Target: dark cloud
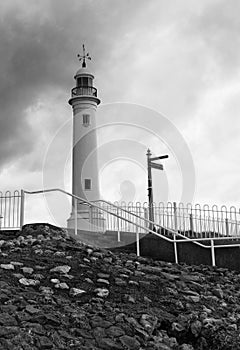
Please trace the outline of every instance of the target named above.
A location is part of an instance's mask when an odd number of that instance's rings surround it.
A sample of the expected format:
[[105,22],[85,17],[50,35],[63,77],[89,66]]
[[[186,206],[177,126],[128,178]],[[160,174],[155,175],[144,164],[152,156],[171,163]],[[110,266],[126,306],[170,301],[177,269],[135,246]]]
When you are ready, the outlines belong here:
[[[22,154],[33,151],[36,141],[38,130],[34,130],[34,124],[29,124],[25,112],[27,108],[35,103],[44,93],[54,94],[55,90],[69,91],[73,83],[72,76],[78,65],[75,54],[81,49],[81,45],[84,41],[101,68],[101,63],[108,54],[112,43],[118,36],[123,25],[124,5],[107,1],[71,1],[55,0],[53,1],[44,1],[39,5],[37,1],[27,2],[10,1],[10,5],[6,9],[2,4],[2,14],[0,22],[0,52],[1,56],[0,73],[0,167],[12,160],[16,159]],[[135,7],[131,1],[128,4],[128,14],[129,16]],[[109,32],[114,22],[116,26],[116,36]]]

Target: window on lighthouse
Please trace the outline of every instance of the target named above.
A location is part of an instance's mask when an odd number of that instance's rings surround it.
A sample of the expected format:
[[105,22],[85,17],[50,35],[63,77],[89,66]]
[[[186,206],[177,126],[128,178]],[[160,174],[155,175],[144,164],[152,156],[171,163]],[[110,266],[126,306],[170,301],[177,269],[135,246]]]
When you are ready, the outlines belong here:
[[84,126],[86,127],[90,125],[90,115],[88,114],[83,114],[83,126]]
[[92,184],[91,179],[84,179],[84,189],[87,190],[91,190],[92,188]]

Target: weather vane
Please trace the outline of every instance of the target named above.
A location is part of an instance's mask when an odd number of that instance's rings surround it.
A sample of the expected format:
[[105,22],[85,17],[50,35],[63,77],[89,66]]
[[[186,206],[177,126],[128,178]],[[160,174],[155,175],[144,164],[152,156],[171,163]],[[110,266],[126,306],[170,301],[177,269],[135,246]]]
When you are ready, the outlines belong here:
[[85,47],[83,43],[82,47],[83,45],[83,55],[79,55],[78,53],[77,57],[78,57],[80,62],[83,61],[82,64],[82,68],[86,68],[86,59],[92,60],[91,59],[90,54],[85,52]]

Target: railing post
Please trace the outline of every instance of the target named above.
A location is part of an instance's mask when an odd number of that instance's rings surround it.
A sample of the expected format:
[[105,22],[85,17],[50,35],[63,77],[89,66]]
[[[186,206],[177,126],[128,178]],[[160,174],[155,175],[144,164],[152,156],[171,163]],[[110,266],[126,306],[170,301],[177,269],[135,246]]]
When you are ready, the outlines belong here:
[[137,226],[136,229],[136,244],[137,252],[137,256],[140,256],[140,249],[139,234],[139,230]]
[[215,252],[214,245],[214,241],[212,238],[211,243],[211,252],[212,262],[212,266],[216,266],[215,261]]
[[93,230],[93,217],[92,206],[89,206],[89,229],[92,230]]
[[193,238],[194,235],[194,230],[193,219],[193,215],[192,214],[193,213],[189,214],[190,222],[190,233]]
[[228,218],[225,219],[226,232],[226,236],[229,236],[229,225]]
[[20,212],[20,229],[21,231],[24,224],[24,213],[25,207],[24,209],[25,203],[25,194],[23,189],[21,189],[21,197]]
[[117,240],[119,243],[121,239],[120,234],[120,223],[119,214],[119,210],[117,207]]
[[[175,263],[178,263],[178,257],[177,246],[176,237],[176,233],[173,234],[174,244],[174,251]],[[176,202],[173,202],[174,214],[174,228],[177,233],[177,207]]]
[[178,230],[177,225],[178,225],[177,220],[177,206],[176,202],[173,202],[174,216],[174,229],[177,231]]
[[74,230],[76,237],[77,235],[78,227],[77,208],[77,198],[74,198]]

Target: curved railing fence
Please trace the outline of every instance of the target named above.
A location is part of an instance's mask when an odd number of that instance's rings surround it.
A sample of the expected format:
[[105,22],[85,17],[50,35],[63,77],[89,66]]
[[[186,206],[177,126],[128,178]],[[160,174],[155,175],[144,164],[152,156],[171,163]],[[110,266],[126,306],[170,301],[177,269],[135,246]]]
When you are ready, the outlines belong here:
[[20,227],[20,220],[21,198],[21,191],[16,190],[12,192],[8,191],[4,192],[0,192],[0,228],[9,229],[16,229]]
[[146,234],[150,233],[159,237],[173,244],[174,250],[175,262],[178,262],[178,256],[177,245],[180,243],[187,243],[191,242],[203,248],[211,250],[212,264],[215,267],[215,249],[220,248],[227,248],[240,246],[239,240],[240,236],[240,212],[234,207],[226,208],[226,206],[218,207],[215,205],[211,207],[204,205],[187,205],[172,203],[162,204],[164,203],[154,204],[154,222],[149,220],[148,209],[147,203],[113,203],[102,200],[91,202],[60,189],[54,189],[42,190],[29,192],[24,190],[12,192],[8,191],[4,193],[0,192],[0,213],[1,229],[7,229],[22,228],[24,223],[25,209],[25,200],[28,201],[28,195],[63,194],[73,201],[74,230],[76,235],[78,234],[78,205],[79,203],[86,208],[88,215],[87,223],[89,231],[93,231],[102,234],[107,230],[112,231],[117,231],[117,240],[120,241],[122,232],[134,232],[136,239],[136,243],[137,255],[140,255],[140,246],[139,242],[142,234]]
[[[184,236],[202,238],[221,237],[223,236],[240,237],[240,210],[233,206],[229,208],[225,206],[192,204],[187,204],[171,202],[165,203],[162,202],[153,204],[154,214],[154,224],[152,228],[157,232],[160,228],[167,229],[176,231]],[[104,230],[131,232],[134,231],[135,224],[139,224],[144,227],[149,225],[148,222],[149,216],[148,203],[134,202],[116,202],[112,203],[104,200],[93,201],[98,207],[103,208],[103,214],[105,221],[105,225]],[[0,192],[0,228],[9,229],[19,228],[21,224],[20,214],[21,204],[21,190]],[[122,221],[118,218],[120,211],[123,218]],[[94,208],[91,208],[91,215],[94,216]]]
[[[233,206],[230,207],[213,205],[214,206],[195,204],[196,205],[189,204],[185,205],[182,203],[171,202],[165,203],[162,202],[158,203],[153,203],[154,223],[164,229],[175,230],[185,236],[202,238],[209,237],[235,236],[240,237],[240,210]],[[119,207],[125,209],[127,214],[128,212],[134,213],[143,218],[149,219],[148,203],[132,202],[128,203],[124,202],[114,202],[115,206],[107,201],[100,200],[94,202],[97,203],[102,207],[117,213]],[[117,219],[109,220],[106,216],[107,228],[109,230],[118,230],[119,226]],[[121,231],[131,231],[132,229],[131,225],[122,222]]]

